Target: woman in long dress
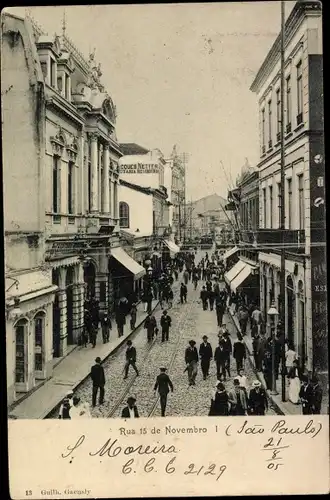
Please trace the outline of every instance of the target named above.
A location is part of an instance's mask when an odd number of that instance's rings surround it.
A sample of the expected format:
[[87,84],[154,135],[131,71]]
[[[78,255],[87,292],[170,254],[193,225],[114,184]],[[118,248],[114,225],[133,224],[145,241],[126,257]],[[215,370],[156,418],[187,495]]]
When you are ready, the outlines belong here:
[[211,400],[211,405],[209,413],[209,416],[228,416],[229,412],[229,406],[228,395],[224,385],[220,381],[217,385],[216,390]]
[[293,365],[290,369],[288,373],[289,383],[289,400],[294,404],[298,404],[299,400],[299,394],[301,386],[300,377],[300,372],[297,360],[293,360]]

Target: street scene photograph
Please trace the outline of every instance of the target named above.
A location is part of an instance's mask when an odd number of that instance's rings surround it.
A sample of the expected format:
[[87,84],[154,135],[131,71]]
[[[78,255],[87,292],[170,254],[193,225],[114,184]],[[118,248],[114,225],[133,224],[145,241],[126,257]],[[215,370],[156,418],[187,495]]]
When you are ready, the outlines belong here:
[[326,240],[322,19],[322,3],[316,0],[176,4],[10,7],[3,9],[1,33],[2,163],[5,261],[6,370],[8,419],[76,419],[161,417],[314,415],[329,414]]

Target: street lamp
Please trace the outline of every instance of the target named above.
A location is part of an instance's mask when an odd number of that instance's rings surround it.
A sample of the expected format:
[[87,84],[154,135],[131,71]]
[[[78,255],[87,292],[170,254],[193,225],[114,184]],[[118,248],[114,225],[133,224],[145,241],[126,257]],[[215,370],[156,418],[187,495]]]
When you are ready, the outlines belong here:
[[278,393],[276,389],[276,378],[275,367],[276,367],[275,363],[276,347],[275,338],[276,322],[276,318],[277,318],[279,313],[275,306],[275,302],[272,302],[271,306],[268,311],[268,315],[270,319],[271,336],[272,344],[272,385],[271,394],[273,395],[277,395]]

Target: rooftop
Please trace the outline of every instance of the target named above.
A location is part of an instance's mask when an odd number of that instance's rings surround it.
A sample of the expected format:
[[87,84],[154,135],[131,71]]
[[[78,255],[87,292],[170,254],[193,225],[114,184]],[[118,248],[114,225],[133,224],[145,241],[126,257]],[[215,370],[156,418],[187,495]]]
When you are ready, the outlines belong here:
[[120,150],[122,151],[123,155],[130,155],[147,154],[150,150],[147,149],[137,144],[133,143],[121,143],[120,146]]

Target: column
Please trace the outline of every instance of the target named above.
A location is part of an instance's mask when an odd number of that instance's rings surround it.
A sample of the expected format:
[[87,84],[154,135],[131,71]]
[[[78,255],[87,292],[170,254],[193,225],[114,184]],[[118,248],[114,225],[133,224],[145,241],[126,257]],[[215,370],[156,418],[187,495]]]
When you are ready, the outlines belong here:
[[116,180],[113,185],[113,216],[114,218],[118,218],[118,184]]
[[103,198],[102,194],[103,185],[102,187],[103,182],[102,167],[103,167],[102,163],[102,159],[103,145],[99,143],[98,152],[98,208],[99,212],[102,212],[102,208],[103,202],[102,198]]
[[58,290],[60,313],[60,357],[64,356],[67,351],[67,300],[65,284],[66,278],[66,270],[63,266],[59,270],[59,292]]
[[95,213],[98,212],[98,151],[97,134],[91,134],[91,163],[92,173],[91,178],[92,176],[91,183],[91,211]]
[[73,289],[73,332],[74,342],[78,343],[81,336],[82,330],[84,323],[84,282],[83,267],[81,263],[80,263],[75,266],[75,281]]
[[104,148],[103,159],[103,181],[102,185],[103,193],[103,203],[102,210],[103,212],[108,214],[110,211],[110,193],[109,170],[109,144],[105,144]]
[[109,207],[110,217],[112,218],[114,217],[113,210],[113,176],[112,171],[109,176]]

